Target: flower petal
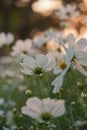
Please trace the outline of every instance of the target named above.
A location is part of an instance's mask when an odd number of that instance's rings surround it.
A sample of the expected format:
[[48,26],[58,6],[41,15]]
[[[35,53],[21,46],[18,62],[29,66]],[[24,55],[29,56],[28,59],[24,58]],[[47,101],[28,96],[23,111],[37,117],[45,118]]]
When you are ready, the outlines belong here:
[[35,111],[31,109],[29,109],[29,108],[25,106],[21,108],[21,112],[26,115],[37,120],[38,120],[38,119],[42,121],[42,118],[41,120],[39,114]]
[[27,69],[34,69],[36,67],[35,62],[35,61],[32,57],[28,56],[25,56],[23,61],[24,62],[20,64],[25,67],[25,65]]
[[65,51],[66,51],[66,48],[64,44],[65,44],[63,40],[59,37],[58,40],[60,44],[61,44]]
[[48,59],[45,55],[39,54],[41,55],[37,55],[35,62],[37,67],[42,67],[47,64],[48,60]]
[[78,51],[76,55],[77,59],[81,65],[86,66],[87,66],[87,52],[80,51],[79,53]]
[[41,113],[41,108],[42,110],[41,105],[41,100],[35,97],[31,98],[29,98],[26,103],[26,105],[27,105],[29,109],[31,109],[35,111],[39,114]]
[[63,81],[64,77],[61,73],[51,84],[56,87],[53,89],[53,93],[57,93],[62,86],[63,85]]
[[87,40],[84,38],[82,38],[76,42],[75,46],[75,50],[76,52],[79,51],[83,51],[87,46]]
[[74,36],[71,32],[71,35],[70,33],[66,39],[68,41],[69,47],[73,46],[74,44]]
[[42,102],[42,109],[43,107],[42,111],[43,113],[46,112],[51,113],[55,106],[55,102],[56,104],[55,100],[53,100],[49,98],[45,99],[43,99]]
[[56,103],[55,110],[54,108],[53,113],[54,117],[62,116],[65,112],[65,109],[64,100],[58,100]]
[[77,62],[75,65],[75,66],[79,72],[80,72],[85,76],[87,76],[87,71],[85,71],[85,69]]
[[74,49],[75,48],[71,47],[67,50],[66,55],[66,57],[65,57],[67,65],[69,65],[70,64],[72,59],[74,55]]
[[53,73],[57,75],[61,73],[62,71],[62,69],[61,69],[56,66],[53,71]]

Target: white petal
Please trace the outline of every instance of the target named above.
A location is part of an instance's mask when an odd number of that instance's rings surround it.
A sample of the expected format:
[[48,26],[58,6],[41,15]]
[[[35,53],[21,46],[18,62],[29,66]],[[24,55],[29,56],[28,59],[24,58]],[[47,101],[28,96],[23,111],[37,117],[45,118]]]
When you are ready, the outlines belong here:
[[66,63],[69,64],[70,64],[72,59],[74,55],[74,49],[75,48],[71,47],[67,50],[66,54],[66,58],[65,56],[66,60]]
[[62,69],[60,69],[56,66],[53,71],[54,74],[60,74],[62,71]]
[[65,112],[65,109],[64,100],[58,100],[56,103],[55,110],[54,108],[53,113],[54,117],[62,116]]
[[[35,61],[32,57],[28,56],[26,56],[23,61],[24,62],[20,64],[23,65],[24,65],[25,64],[27,68],[28,69],[34,69],[36,67],[35,62]],[[23,63],[24,63],[24,64],[23,64]]]
[[87,76],[87,71],[85,71],[85,69],[78,63],[76,63],[75,66],[79,72],[80,72],[85,76]]
[[53,100],[49,98],[45,99],[42,100],[42,104],[43,112],[42,110],[43,114],[45,112],[51,113],[55,106],[55,102],[56,104],[55,100]]
[[55,66],[56,64],[54,59],[53,61],[49,61],[44,67],[46,70],[47,71],[51,71]]
[[34,75],[33,71],[29,70],[25,68],[26,69],[22,69],[21,72],[27,75]]
[[37,67],[42,67],[47,64],[48,60],[48,59],[45,55],[39,54],[41,55],[37,55],[36,59],[35,63],[36,62]]
[[26,106],[25,106],[21,108],[22,113],[32,118],[36,119],[40,118],[39,114],[35,111],[31,109],[30,109]]
[[66,48],[64,44],[65,44],[61,38],[58,39],[60,44],[61,44],[65,51],[66,51]]
[[73,34],[69,34],[66,40],[68,41],[69,47],[74,45],[74,35]]
[[86,52],[80,51],[82,52],[77,52],[76,56],[77,58],[77,59],[81,65],[86,66],[87,66],[87,52]]
[[41,108],[42,110],[41,106],[41,102],[40,99],[39,99],[35,97],[31,98],[29,98],[26,103],[26,105],[27,105],[29,109],[31,109],[35,111],[39,114],[41,113]]
[[53,93],[57,93],[61,87],[62,87],[63,83],[64,76],[61,74],[51,83],[54,87],[55,86],[53,90]]
[[9,43],[9,44],[13,42],[14,40],[14,36],[10,33],[8,33],[6,37],[7,43]]
[[75,47],[75,51],[78,52],[76,51],[81,51],[82,50],[83,51],[87,46],[87,40],[84,38],[82,38],[76,42]]

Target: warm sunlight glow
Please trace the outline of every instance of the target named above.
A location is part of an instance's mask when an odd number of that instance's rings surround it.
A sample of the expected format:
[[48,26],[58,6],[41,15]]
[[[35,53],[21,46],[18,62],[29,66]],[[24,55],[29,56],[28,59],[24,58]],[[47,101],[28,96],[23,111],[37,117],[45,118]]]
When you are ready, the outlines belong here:
[[33,11],[38,12],[45,15],[49,15],[53,12],[52,11],[57,9],[61,7],[62,3],[60,0],[39,0],[35,2],[32,4],[32,9]]

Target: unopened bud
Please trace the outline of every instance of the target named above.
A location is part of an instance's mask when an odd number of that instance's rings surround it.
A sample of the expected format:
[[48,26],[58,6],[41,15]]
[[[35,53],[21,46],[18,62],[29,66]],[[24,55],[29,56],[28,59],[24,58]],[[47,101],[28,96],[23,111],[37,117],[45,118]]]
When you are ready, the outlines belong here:
[[26,90],[25,95],[29,97],[32,95],[32,91],[30,90]]

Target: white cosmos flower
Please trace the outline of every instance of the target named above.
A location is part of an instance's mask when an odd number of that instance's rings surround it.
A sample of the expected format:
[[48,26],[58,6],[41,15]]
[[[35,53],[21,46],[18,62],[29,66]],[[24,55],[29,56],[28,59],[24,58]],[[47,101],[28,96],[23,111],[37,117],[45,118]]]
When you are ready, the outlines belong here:
[[62,6],[56,13],[59,17],[61,19],[67,19],[75,17],[79,15],[81,13],[75,8],[77,8],[76,5],[67,4],[67,5]]
[[60,38],[59,37],[59,42],[62,44],[65,49],[65,50],[70,52],[72,56],[72,61],[71,59],[72,65],[72,66],[78,69],[78,71],[79,71],[85,76],[87,76],[87,71],[83,68],[86,67],[87,67],[87,49],[86,51],[87,45],[87,39],[83,38],[80,39],[75,41],[74,38],[73,34],[70,34],[67,38],[68,44],[68,48],[66,48],[62,39]]
[[5,34],[6,33],[2,32],[0,34],[0,47],[4,46],[2,45],[7,45],[11,44],[14,40],[14,38],[13,34],[9,33]]
[[14,56],[21,56],[23,54],[28,54],[33,55],[36,51],[36,49],[34,49],[33,44],[31,39],[27,39],[23,40],[19,39],[19,41],[18,39],[12,49],[11,55]]
[[34,37],[33,41],[35,46],[40,47],[41,47],[46,44],[46,40],[45,37],[41,36],[38,36]]
[[35,119],[39,122],[41,123],[45,121],[47,121],[53,118],[56,118],[62,116],[65,112],[65,104],[64,100],[58,100],[47,98],[41,100],[36,97],[32,97],[34,98],[29,98],[26,103],[26,106],[23,106],[21,110],[22,113],[30,117]]
[[44,46],[50,41],[53,39],[55,39],[56,40],[58,36],[61,36],[63,34],[61,32],[57,32],[57,31],[51,28],[47,30],[46,30],[42,33],[37,36],[34,37],[33,40],[35,46],[39,47],[39,48]]
[[35,59],[33,57],[29,56],[25,56],[23,62],[21,64],[24,69],[21,71],[25,74],[30,75],[37,75],[41,76],[44,72],[49,71],[50,71],[54,68],[55,64],[55,60],[50,59],[47,55],[44,55],[40,54],[38,55],[37,55]]
[[72,55],[73,57],[72,52],[72,50],[71,50],[67,51],[67,52],[65,56],[65,59],[57,64],[56,65],[54,69],[53,73],[58,75],[56,79],[55,78],[51,84],[54,86],[55,86],[53,90],[53,93],[57,93],[62,86],[63,84],[64,77],[68,70],[70,69],[71,65]]

